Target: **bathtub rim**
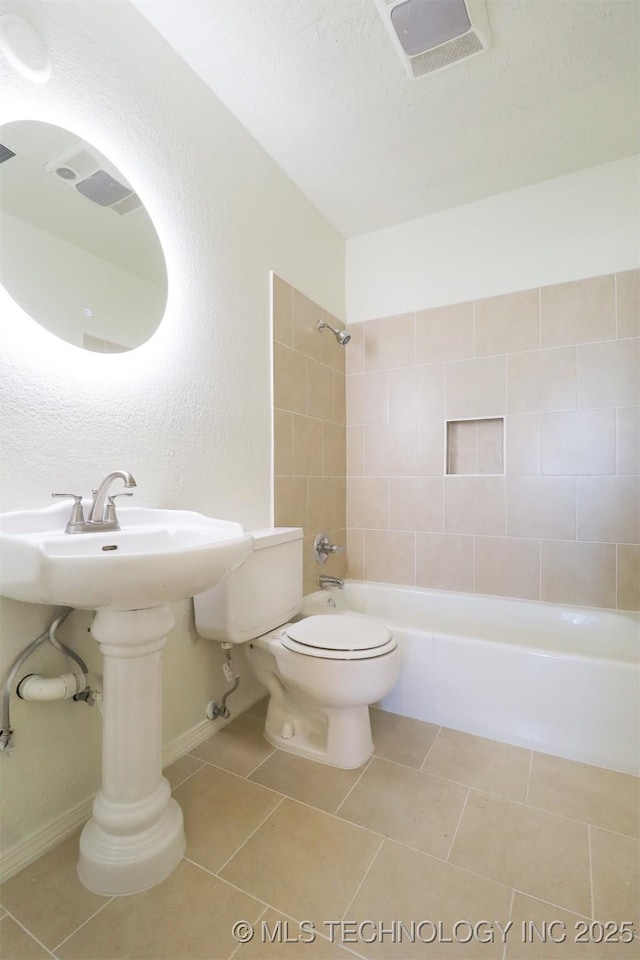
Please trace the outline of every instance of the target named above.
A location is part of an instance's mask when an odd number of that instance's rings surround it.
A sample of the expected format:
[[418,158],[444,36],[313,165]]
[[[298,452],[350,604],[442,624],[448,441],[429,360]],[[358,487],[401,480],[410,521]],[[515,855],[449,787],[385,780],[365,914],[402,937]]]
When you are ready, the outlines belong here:
[[[491,638],[464,633],[454,629],[449,631],[410,623],[411,618],[401,619],[386,618],[383,614],[366,610],[355,610],[388,622],[389,628],[410,629],[423,632],[435,637],[465,638],[471,641],[516,647],[540,655],[559,658],[575,656],[596,661],[610,661],[640,666],[640,612],[598,607],[582,606],[466,592],[345,578],[343,585],[356,591],[372,592],[377,589],[388,590],[398,594],[444,598],[453,600],[457,597],[480,603],[491,602],[540,614],[544,611],[558,614],[558,622],[563,611],[570,615],[583,614],[602,619],[612,617],[636,627],[636,636],[622,637],[622,643],[629,643],[629,650],[622,653],[607,651],[605,647],[600,651],[575,649],[570,643],[561,643],[567,638],[557,638],[557,645],[544,645],[532,643],[529,637]],[[345,595],[340,588],[333,586],[328,589],[320,589],[303,597],[300,614],[309,616],[312,611],[306,608],[315,600],[317,604],[321,598],[339,599]],[[342,607],[348,611],[352,607]]]

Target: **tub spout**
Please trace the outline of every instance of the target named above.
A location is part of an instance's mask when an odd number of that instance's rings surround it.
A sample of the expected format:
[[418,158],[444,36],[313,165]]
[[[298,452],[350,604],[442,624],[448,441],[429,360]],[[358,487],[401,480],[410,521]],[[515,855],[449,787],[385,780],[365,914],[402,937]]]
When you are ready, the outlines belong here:
[[319,584],[322,589],[326,587],[336,587],[339,589],[344,589],[344,578],[327,575],[321,575],[319,578]]

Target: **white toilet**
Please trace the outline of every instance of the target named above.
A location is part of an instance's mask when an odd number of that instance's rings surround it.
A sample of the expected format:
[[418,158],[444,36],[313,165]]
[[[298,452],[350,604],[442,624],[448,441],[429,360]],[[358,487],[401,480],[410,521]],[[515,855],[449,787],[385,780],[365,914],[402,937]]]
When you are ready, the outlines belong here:
[[253,671],[270,693],[264,733],[268,741],[283,750],[343,768],[357,768],[371,756],[373,749],[368,707],[386,695],[396,682],[399,669],[399,653],[395,639],[382,621],[355,613],[339,613],[311,616],[291,623],[302,605],[302,528],[274,528],[252,532],[255,547],[245,564],[212,589],[194,598],[196,628],[201,636],[223,642],[248,643],[247,654]]

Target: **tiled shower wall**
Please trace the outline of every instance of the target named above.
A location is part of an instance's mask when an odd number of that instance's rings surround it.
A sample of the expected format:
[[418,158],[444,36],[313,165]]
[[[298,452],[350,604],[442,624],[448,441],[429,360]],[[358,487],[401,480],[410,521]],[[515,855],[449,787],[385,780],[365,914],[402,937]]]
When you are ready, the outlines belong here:
[[[352,325],[352,341],[347,347],[347,475],[348,575],[353,578],[545,601],[626,609],[640,608],[639,353],[640,336],[639,271],[630,271]],[[505,417],[504,476],[445,476],[445,421]],[[297,346],[289,339],[285,362],[293,366]],[[287,483],[299,482],[300,464]],[[316,449],[312,477],[321,462]],[[295,396],[305,396],[302,381]]]
[[344,576],[346,569],[345,553],[336,553],[321,567],[313,560],[312,545],[316,533],[326,532],[334,543],[344,546],[346,542],[345,417],[345,348],[339,345],[330,331],[317,331],[317,320],[322,319],[340,328],[344,325],[275,275],[273,281],[274,363],[274,474],[275,524],[283,526],[301,526],[304,530],[304,593],[318,590],[318,578],[321,573]]

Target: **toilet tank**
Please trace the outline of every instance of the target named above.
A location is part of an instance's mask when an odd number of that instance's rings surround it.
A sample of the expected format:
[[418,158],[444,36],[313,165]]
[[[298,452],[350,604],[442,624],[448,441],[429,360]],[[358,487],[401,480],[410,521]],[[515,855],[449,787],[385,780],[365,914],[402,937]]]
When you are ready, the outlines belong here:
[[253,550],[244,564],[214,587],[194,597],[195,624],[199,634],[208,639],[237,643],[254,639],[286,622],[300,610],[303,593],[302,527],[278,527],[251,531],[254,542]]

